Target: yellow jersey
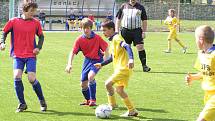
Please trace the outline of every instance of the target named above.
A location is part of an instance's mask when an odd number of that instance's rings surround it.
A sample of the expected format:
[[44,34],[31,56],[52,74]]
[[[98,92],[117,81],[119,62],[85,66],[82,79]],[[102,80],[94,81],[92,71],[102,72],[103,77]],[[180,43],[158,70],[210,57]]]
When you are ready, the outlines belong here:
[[215,51],[215,46],[211,47],[213,48],[210,48],[208,52],[199,51],[198,53],[198,57],[194,67],[202,73],[203,77],[201,84],[202,85],[202,89],[206,91],[211,91],[215,90],[215,53],[214,49]]
[[179,25],[179,20],[175,17],[168,16],[164,22],[167,26],[168,25],[169,30],[172,31],[176,31],[177,29],[177,25]]
[[111,41],[110,48],[110,54],[111,52],[113,59],[113,64],[115,72],[116,70],[118,71],[129,70],[128,66],[127,65],[129,60],[128,55],[125,49],[126,48],[121,47],[120,44],[123,40],[124,41],[123,37],[121,35],[117,34],[115,35],[114,35]]

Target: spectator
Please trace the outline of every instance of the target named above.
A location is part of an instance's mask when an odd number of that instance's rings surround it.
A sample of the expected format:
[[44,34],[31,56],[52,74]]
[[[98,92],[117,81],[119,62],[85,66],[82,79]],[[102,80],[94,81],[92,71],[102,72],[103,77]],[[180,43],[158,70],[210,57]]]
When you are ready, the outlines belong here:
[[46,14],[44,13],[42,9],[41,8],[39,15],[38,15],[41,25],[44,31],[45,27],[46,20],[45,17],[46,19]]

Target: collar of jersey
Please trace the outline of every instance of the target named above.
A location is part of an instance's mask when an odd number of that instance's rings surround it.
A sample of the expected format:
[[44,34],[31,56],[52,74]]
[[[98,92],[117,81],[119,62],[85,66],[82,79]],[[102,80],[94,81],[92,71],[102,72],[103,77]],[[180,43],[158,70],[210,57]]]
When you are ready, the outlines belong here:
[[215,49],[215,45],[212,46],[212,47],[207,50],[207,53],[212,53]]
[[109,36],[109,41],[112,41],[113,37],[117,34],[119,33],[115,32],[110,38]]
[[92,31],[91,30],[90,38],[86,38],[88,37],[84,34],[81,36],[84,38],[91,39],[95,37],[95,33]]

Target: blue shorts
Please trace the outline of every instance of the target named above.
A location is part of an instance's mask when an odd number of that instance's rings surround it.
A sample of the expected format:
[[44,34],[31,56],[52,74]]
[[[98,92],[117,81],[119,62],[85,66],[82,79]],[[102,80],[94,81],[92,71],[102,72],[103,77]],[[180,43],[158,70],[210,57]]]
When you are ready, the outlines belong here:
[[27,72],[36,72],[36,58],[17,58],[15,57],[13,61],[13,68],[15,69],[19,69],[23,71],[26,64]]
[[88,80],[88,74],[91,70],[92,71],[96,74],[98,74],[96,73],[100,70],[98,69],[93,65],[96,63],[100,63],[104,60],[103,59],[97,60],[86,58],[85,59],[82,67],[81,82]]

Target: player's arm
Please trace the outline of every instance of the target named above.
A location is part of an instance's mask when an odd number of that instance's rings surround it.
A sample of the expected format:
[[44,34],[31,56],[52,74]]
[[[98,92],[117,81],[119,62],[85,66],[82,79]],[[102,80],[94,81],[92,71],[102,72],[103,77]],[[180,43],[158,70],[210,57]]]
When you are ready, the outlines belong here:
[[106,60],[107,60],[110,55],[109,51],[109,47],[108,46],[106,50],[105,50],[103,59]]
[[67,73],[70,73],[72,69],[72,65],[75,55],[77,55],[80,50],[79,41],[79,39],[77,39],[74,44],[73,49],[70,53],[68,58],[68,62],[65,70]]
[[5,50],[5,42],[7,37],[7,33],[3,32],[2,31],[2,36],[0,42],[0,50]]
[[94,64],[95,67],[99,69],[106,65],[107,65],[113,61],[112,55],[105,60],[103,62]]
[[169,24],[168,20],[168,16],[164,21],[164,24],[168,25]]
[[198,72],[200,73],[192,74],[188,73],[185,78],[186,83],[189,85],[191,85],[192,81],[197,80],[201,80],[203,77],[202,72]]
[[71,73],[73,60],[75,56],[75,55],[72,50],[69,55],[68,62],[65,70],[67,73]]
[[144,7],[143,6],[141,12],[142,10],[141,15],[142,25],[141,29],[142,27],[142,37],[145,38],[145,33],[147,30],[147,15]]
[[116,18],[115,31],[115,32],[119,33],[120,26],[122,15],[123,17],[123,9],[124,7],[123,4],[117,13]]
[[133,52],[130,46],[130,45],[123,41],[121,41],[120,44],[121,47],[125,48],[125,49],[128,54],[129,58],[128,66],[131,70],[134,66],[134,61]]
[[5,43],[7,36],[8,33],[11,32],[11,31],[13,27],[13,20],[9,20],[4,27],[2,32],[2,36],[0,42],[0,50],[5,50],[5,45],[6,47]]

